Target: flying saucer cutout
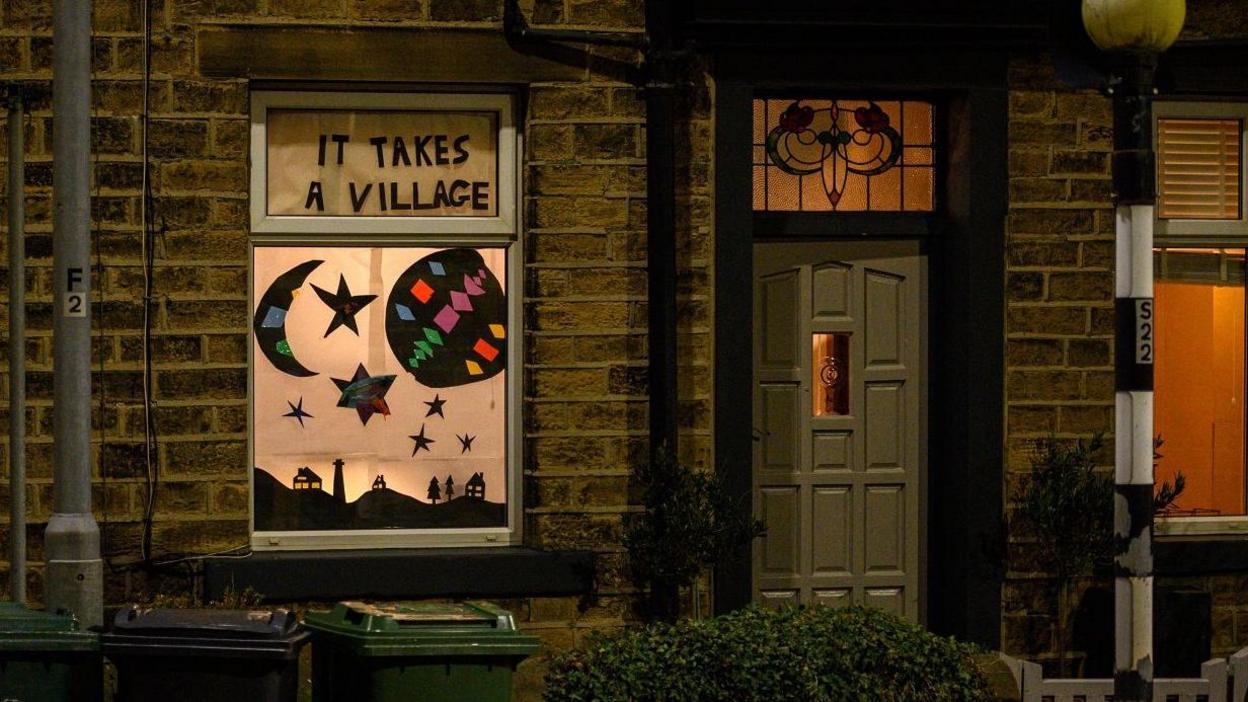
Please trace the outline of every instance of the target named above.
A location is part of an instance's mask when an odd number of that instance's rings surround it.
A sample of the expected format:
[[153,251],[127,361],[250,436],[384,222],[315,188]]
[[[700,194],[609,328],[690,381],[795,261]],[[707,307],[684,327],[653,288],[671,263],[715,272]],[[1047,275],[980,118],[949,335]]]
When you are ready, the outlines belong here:
[[[505,328],[507,317],[506,299],[500,283],[488,268],[479,252],[465,247],[443,250],[425,257],[413,264],[395,281],[388,298],[386,324],[388,342],[399,363],[422,385],[435,388],[458,386],[492,378],[504,369],[506,356]],[[483,339],[490,339],[488,351],[477,344]]]
[[300,377],[318,375],[304,366],[296,359],[288,341],[286,331],[286,319],[296,294],[312,271],[322,264],[323,260],[310,260],[296,266],[279,276],[262,295],[255,311],[253,330],[261,352],[276,369],[290,375]]

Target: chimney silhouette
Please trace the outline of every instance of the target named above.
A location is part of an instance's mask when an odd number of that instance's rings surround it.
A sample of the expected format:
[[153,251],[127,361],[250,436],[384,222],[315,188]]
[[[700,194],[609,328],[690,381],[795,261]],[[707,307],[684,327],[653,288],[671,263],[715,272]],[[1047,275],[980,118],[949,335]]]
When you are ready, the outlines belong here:
[[340,458],[336,458],[333,462],[334,470],[333,495],[334,499],[345,504],[345,487],[343,473],[344,460]]

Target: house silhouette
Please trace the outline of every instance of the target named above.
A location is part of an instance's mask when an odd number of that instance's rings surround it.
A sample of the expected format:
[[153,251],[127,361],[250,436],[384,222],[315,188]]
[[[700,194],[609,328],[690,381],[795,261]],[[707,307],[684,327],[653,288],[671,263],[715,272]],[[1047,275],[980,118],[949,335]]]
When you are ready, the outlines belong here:
[[321,477],[306,466],[298,469],[297,473],[292,482],[292,486],[294,490],[322,490],[322,481]]
[[478,472],[473,474],[465,485],[464,493],[464,497],[471,499],[485,500],[485,482],[482,473]]
[[386,488],[386,482],[383,475],[379,474],[373,482],[372,487],[373,490],[380,490]]

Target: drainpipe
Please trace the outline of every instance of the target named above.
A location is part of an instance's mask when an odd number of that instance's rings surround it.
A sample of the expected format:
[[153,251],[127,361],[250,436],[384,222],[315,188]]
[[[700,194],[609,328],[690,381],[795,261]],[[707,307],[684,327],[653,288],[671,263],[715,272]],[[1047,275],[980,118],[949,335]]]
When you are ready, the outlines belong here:
[[1114,500],[1115,642],[1114,699],[1120,702],[1153,702],[1153,567],[1152,536],[1154,523],[1153,408],[1155,340],[1155,315],[1153,295],[1153,222],[1157,197],[1152,112],[1157,56],[1174,42],[1183,27],[1185,0],[1082,0],[1082,14],[1085,30],[1099,49],[1116,54],[1116,75],[1110,87],[1113,102],[1114,148],[1111,165],[1116,208],[1115,349],[1115,496]]
[[10,92],[7,120],[9,139],[8,149],[9,313],[9,425],[10,547],[10,587],[12,600],[17,603],[26,603],[25,412],[25,243],[24,220],[24,136],[22,99],[18,88],[13,87]]
[[46,528],[45,547],[47,561],[46,600],[47,608],[72,611],[84,626],[102,626],[102,566],[99,531],[91,506],[91,405],[90,226],[89,169],[91,72],[90,65],[92,3],[88,0],[53,0],[53,246],[54,490],[54,512]]

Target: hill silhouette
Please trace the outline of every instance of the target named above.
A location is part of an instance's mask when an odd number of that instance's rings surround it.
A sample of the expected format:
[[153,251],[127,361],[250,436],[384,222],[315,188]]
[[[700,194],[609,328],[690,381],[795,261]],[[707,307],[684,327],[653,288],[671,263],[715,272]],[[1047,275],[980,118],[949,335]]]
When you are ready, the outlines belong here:
[[285,486],[263,469],[254,468],[255,527],[256,531],[282,531],[401,528],[406,529],[496,527],[506,525],[506,508],[504,504],[462,497],[444,503],[430,504],[387,488],[369,490],[353,502],[340,502],[323,490],[294,490]]

